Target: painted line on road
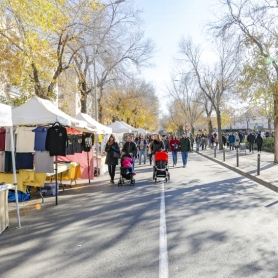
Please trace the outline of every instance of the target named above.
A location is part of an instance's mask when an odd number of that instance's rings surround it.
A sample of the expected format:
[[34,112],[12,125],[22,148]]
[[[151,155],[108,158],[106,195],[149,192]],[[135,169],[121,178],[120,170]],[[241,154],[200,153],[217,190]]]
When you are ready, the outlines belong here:
[[165,194],[164,190],[165,186],[163,181],[161,186],[161,190],[160,215],[160,228],[159,249],[159,278],[168,278],[169,273],[168,268],[168,258],[167,237],[166,219],[165,204]]

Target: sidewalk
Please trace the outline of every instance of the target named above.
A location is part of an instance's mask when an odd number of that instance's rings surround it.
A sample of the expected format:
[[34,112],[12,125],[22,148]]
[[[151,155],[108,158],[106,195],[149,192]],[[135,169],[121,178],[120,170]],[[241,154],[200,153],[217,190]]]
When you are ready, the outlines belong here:
[[[260,157],[260,175],[257,175],[257,168],[258,152],[250,153],[248,149],[245,156],[245,151],[239,151],[239,167],[237,167],[236,150],[232,150],[225,148],[225,163],[223,160],[223,151],[216,150],[216,158],[214,158],[214,150],[210,149],[202,150],[200,148],[199,154],[208,158],[216,162],[249,178],[277,192],[278,192],[278,164],[274,164],[274,154],[266,152],[261,152]],[[194,150],[195,152],[195,145]]]

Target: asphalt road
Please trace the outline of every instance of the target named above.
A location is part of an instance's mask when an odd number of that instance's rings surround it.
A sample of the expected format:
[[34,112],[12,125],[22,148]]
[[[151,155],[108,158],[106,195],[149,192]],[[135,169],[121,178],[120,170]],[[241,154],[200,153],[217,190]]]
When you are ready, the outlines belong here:
[[[94,278],[135,277],[142,278],[161,277],[185,277],[278,277],[278,253],[277,234],[278,222],[277,218],[278,206],[278,198],[277,194],[197,154],[190,154],[187,168],[182,168],[180,158],[177,168],[170,167],[171,181],[167,183],[151,181],[151,167],[146,165],[137,166],[136,185],[120,187],[110,185],[108,176],[101,178],[99,184],[73,188],[61,193],[59,197],[59,206],[55,207],[53,198],[47,199],[40,209],[30,211],[22,219],[22,229],[16,231],[16,219],[12,219],[10,227],[0,237],[0,278],[25,277],[29,278],[60,277],[85,277]],[[161,222],[161,197],[164,188],[165,196],[166,225]],[[163,249],[167,254],[161,254]]]

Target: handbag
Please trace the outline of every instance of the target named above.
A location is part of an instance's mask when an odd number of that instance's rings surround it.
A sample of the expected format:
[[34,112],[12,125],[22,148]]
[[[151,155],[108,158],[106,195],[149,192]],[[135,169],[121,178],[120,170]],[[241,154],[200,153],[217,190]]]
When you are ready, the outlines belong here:
[[113,150],[113,153],[112,154],[113,158],[120,158],[120,153]]

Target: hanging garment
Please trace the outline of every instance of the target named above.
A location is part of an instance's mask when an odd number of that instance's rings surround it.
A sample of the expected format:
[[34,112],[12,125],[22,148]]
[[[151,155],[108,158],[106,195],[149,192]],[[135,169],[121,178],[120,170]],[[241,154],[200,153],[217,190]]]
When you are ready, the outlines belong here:
[[92,148],[94,140],[94,134],[90,133],[83,133],[82,136],[82,140],[83,150],[86,152],[90,152],[91,148]]
[[54,168],[53,166],[54,162],[53,160],[53,156],[51,157],[47,151],[43,152],[37,151],[34,155],[35,173],[52,173],[54,172]]
[[16,140],[16,153],[34,153],[35,133],[31,131],[35,128],[25,127],[18,127],[16,130],[17,139]]
[[77,134],[76,136],[75,134],[75,140],[73,148],[74,146],[74,152],[77,153],[82,153],[83,149],[82,139],[82,135],[81,134]]
[[12,151],[11,144],[10,128],[6,128],[5,139],[5,151]]
[[62,126],[60,125],[56,125],[58,126],[53,125],[53,126],[49,128],[47,132],[45,149],[50,152],[50,156],[54,156],[58,155],[62,156],[66,156],[66,150],[68,141],[66,129]]
[[33,154],[31,153],[16,153],[16,168],[17,170],[24,169],[33,169]]
[[37,151],[46,151],[45,146],[46,139],[47,133],[47,131],[49,127],[37,127],[37,128],[32,130],[35,134],[35,141],[34,150]]
[[6,129],[4,128],[0,128],[0,151],[5,151],[5,145]]
[[12,156],[10,151],[5,151],[5,156],[4,160],[5,158],[4,172],[11,172],[12,170]]
[[1,150],[0,155],[0,172],[4,172],[5,158],[5,152],[2,152]]
[[67,155],[73,155],[74,153],[75,136],[76,135],[68,135],[68,144],[67,151]]

